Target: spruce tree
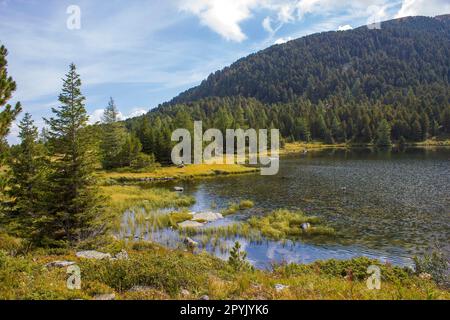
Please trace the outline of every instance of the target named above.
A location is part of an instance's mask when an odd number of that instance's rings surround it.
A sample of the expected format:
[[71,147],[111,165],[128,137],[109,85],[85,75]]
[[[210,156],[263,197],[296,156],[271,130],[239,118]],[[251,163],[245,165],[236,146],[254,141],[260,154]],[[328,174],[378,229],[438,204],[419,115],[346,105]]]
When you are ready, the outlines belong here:
[[[4,143],[5,138],[9,132],[10,127],[12,123],[18,114],[21,110],[21,106],[18,102],[14,107],[6,103],[11,98],[13,93],[16,89],[16,84],[11,77],[8,76],[7,69],[7,62],[6,57],[8,53],[5,47],[1,46],[0,48],[0,143]],[[3,108],[5,110],[1,110]]]
[[81,80],[76,71],[75,65],[71,64],[70,69],[63,83],[62,92],[59,97],[60,107],[51,109],[55,116],[46,121],[49,127],[48,137],[52,158],[51,166],[52,170],[49,201],[48,205],[49,221],[46,225],[48,240],[57,244],[74,245],[90,237],[101,234],[106,228],[106,224],[102,220],[103,208],[101,204],[101,200],[96,191],[96,181],[94,177],[95,151],[95,142],[87,129],[88,117],[85,107],[85,99],[81,92]]
[[45,185],[47,170],[47,163],[44,146],[38,143],[38,130],[35,126],[30,114],[26,113],[19,125],[20,131],[19,136],[22,143],[13,149],[11,157],[9,161],[10,175],[8,194],[12,200],[6,218],[9,227],[9,231],[20,237],[29,239],[33,241],[38,241],[39,235],[39,231],[37,227],[45,218],[43,214],[45,207],[43,200],[45,197]]
[[382,147],[386,146],[390,146],[392,145],[391,138],[391,128],[387,120],[383,119],[380,123],[378,127],[377,134],[377,138],[376,145]]
[[[7,62],[6,58],[8,53],[3,44],[0,48],[0,169],[1,171],[5,160],[6,160],[7,148],[6,137],[8,134],[12,123],[21,110],[21,106],[18,102],[14,107],[7,103],[10,98],[11,98],[13,93],[16,89],[16,84],[11,77],[8,76],[7,69]],[[6,179],[3,176],[2,172],[0,171],[0,200],[2,200],[2,192],[6,183]]]
[[119,167],[121,165],[119,157],[125,142],[126,135],[126,131],[123,125],[118,122],[118,118],[119,114],[118,110],[112,98],[111,97],[109,103],[105,111],[102,120],[104,124],[102,132],[101,144],[100,144],[103,168],[108,169]]

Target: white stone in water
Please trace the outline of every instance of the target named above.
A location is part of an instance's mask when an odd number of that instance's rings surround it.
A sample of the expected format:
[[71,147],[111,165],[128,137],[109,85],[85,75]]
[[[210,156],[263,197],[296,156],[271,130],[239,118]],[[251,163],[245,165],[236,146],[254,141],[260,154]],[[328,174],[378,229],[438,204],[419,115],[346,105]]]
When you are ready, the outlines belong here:
[[196,221],[185,221],[177,225],[181,228],[196,228],[204,226],[204,224]]
[[195,221],[202,221],[213,222],[218,220],[223,219],[223,218],[222,214],[213,212],[203,212],[201,213],[195,213],[192,220]]

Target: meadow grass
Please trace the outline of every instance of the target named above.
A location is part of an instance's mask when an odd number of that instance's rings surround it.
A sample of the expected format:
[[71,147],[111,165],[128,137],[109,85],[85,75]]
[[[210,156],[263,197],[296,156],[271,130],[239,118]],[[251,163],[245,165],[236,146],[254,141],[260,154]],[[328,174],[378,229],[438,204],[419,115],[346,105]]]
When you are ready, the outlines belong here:
[[[244,222],[237,222],[225,226],[205,228],[189,228],[183,229],[184,234],[192,236],[197,235],[202,235],[205,239],[210,240],[216,238],[232,239],[237,237],[241,237],[251,241],[260,242],[266,239],[277,241],[284,240],[295,240],[304,238],[319,237],[329,237],[335,235],[335,230],[323,224],[319,218],[312,216],[306,216],[302,211],[291,211],[283,209],[279,209],[265,216],[254,216]],[[310,223],[310,228],[306,230],[301,229],[302,223]]]
[[181,179],[189,179],[207,177],[211,177],[221,175],[229,175],[251,173],[257,172],[259,169],[236,164],[201,164],[197,165],[187,165],[182,168],[174,167],[176,166],[166,167],[160,167],[148,172],[131,172],[109,171],[101,171],[98,176],[106,181],[110,180],[127,182],[140,181],[147,179],[170,179],[174,180]]
[[[10,251],[14,244],[0,243],[0,299],[44,300],[49,299],[93,299],[97,294],[114,293],[117,300],[128,299],[138,300],[157,299],[197,299],[206,294],[212,299],[350,299],[450,299],[450,292],[437,287],[432,280],[422,279],[408,269],[383,264],[378,261],[363,258],[341,261],[337,260],[319,261],[309,265],[275,265],[271,271],[255,270],[244,270],[236,271],[226,262],[203,252],[196,254],[165,248],[156,244],[145,242],[127,243],[118,240],[99,250],[113,254],[124,248],[129,253],[129,260],[89,260],[77,258],[71,250],[51,251],[41,250],[18,256],[19,249],[14,249],[15,256]],[[81,268],[81,290],[69,290],[66,285],[67,277],[66,268],[46,268],[45,264],[59,260],[73,261]],[[372,264],[379,265],[381,269],[382,281],[381,290],[369,290],[366,285],[367,267]],[[286,289],[278,292],[275,288],[276,283],[286,285]],[[182,290],[188,290],[188,295],[181,296]]]
[[228,207],[221,212],[223,216],[226,216],[234,214],[238,212],[239,211],[241,211],[253,208],[254,206],[254,202],[250,200],[242,200],[238,203],[230,203]]

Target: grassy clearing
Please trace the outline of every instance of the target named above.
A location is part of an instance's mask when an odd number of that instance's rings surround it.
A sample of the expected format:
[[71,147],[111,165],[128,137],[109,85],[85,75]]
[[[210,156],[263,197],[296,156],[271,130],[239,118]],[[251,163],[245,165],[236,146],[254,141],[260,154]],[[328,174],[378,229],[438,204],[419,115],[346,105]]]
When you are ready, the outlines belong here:
[[[154,244],[141,242],[126,245],[122,242],[114,242],[100,250],[113,254],[122,249],[127,250],[130,258],[126,260],[86,260],[77,258],[73,251],[49,252],[38,251],[23,255],[13,254],[9,251],[15,245],[9,244],[9,250],[2,241],[0,245],[0,299],[19,299],[34,300],[57,299],[90,299],[99,294],[114,293],[117,299],[197,299],[206,294],[212,299],[450,299],[450,293],[437,287],[431,280],[421,279],[408,270],[383,264],[366,258],[362,258],[346,261],[333,260],[306,265],[289,264],[276,266],[273,271],[247,270],[236,271],[226,262],[204,253],[195,255],[177,250],[170,250]],[[82,290],[69,290],[66,286],[67,275],[65,268],[46,268],[44,264],[58,260],[75,261],[81,270]],[[366,285],[367,267],[372,264],[381,266],[382,284],[381,290],[369,290]],[[286,285],[286,289],[278,292],[275,288],[276,283]],[[187,295],[181,295],[183,289],[188,291]],[[21,250],[15,249],[16,254]]]
[[176,208],[189,206],[195,203],[195,199],[175,192],[160,188],[145,188],[138,186],[124,186],[115,185],[111,186],[105,186],[101,187],[101,191],[108,199],[108,207],[112,210],[122,214],[126,209],[143,208],[149,211],[150,210],[161,208]]
[[157,168],[150,172],[123,172],[113,171],[109,172],[103,171],[98,175],[106,181],[111,180],[122,182],[136,182],[149,180],[168,179],[172,180],[183,179],[189,179],[215,176],[222,175],[229,175],[251,173],[257,172],[258,168],[252,168],[241,165],[233,164],[202,164],[198,165],[188,165],[182,168],[174,167],[165,167]]
[[307,150],[317,150],[329,148],[347,148],[350,146],[349,145],[345,143],[337,144],[326,144],[322,142],[294,142],[290,143],[286,143],[284,147],[280,150],[280,154],[298,153]]

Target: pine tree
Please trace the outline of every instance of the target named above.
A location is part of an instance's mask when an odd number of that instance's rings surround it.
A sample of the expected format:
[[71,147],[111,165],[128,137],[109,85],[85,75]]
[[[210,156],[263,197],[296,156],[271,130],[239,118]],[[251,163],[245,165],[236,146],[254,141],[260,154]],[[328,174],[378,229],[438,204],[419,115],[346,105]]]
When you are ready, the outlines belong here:
[[118,122],[118,118],[119,114],[118,110],[112,98],[111,97],[109,103],[105,111],[102,120],[104,124],[102,132],[101,142],[100,146],[102,159],[102,164],[104,169],[110,169],[118,167],[121,165],[119,157],[125,142],[126,135],[126,131],[123,125]]
[[386,146],[390,146],[392,145],[391,138],[391,128],[387,120],[383,119],[380,123],[378,127],[377,134],[377,138],[376,145],[382,147]]
[[9,224],[9,230],[18,236],[36,241],[39,236],[39,231],[36,227],[44,217],[43,214],[45,206],[43,200],[45,196],[45,185],[48,163],[46,159],[45,147],[38,143],[38,131],[34,124],[30,114],[26,113],[19,125],[20,131],[19,136],[21,140],[21,144],[13,149],[12,156],[9,161],[10,173],[10,177],[8,194],[12,200],[7,217]]
[[241,246],[239,242],[235,242],[235,244],[233,248],[232,248],[230,252],[230,256],[228,260],[228,264],[236,271],[240,271],[244,269],[251,269],[251,268],[250,264],[246,261],[247,255],[246,251],[241,251]]
[[8,53],[5,47],[1,45],[0,50],[0,107],[5,109],[2,112],[0,108],[0,142],[0,143],[4,143],[5,138],[9,132],[11,124],[21,110],[21,106],[18,102],[14,107],[5,103],[11,98],[13,93],[16,89],[16,84],[11,77],[8,77],[7,68],[7,62],[6,57]]
[[52,110],[55,117],[45,121],[49,127],[49,144],[53,160],[52,169],[50,197],[48,203],[49,222],[45,225],[48,239],[52,242],[56,240],[60,243],[73,245],[92,236],[98,235],[104,231],[106,226],[101,220],[103,211],[100,199],[96,191],[96,181],[93,175],[94,171],[95,155],[94,142],[86,129],[88,118],[84,104],[85,99],[81,92],[81,80],[76,71],[76,66],[72,63],[64,81],[62,92],[59,97],[60,107]]
[[[6,102],[11,98],[13,93],[16,89],[16,84],[11,77],[8,77],[7,68],[7,62],[6,57],[8,53],[5,47],[1,45],[0,50],[0,169],[1,169],[6,159],[7,149],[6,137],[8,134],[12,123],[21,110],[21,106],[18,102],[14,107]],[[2,199],[2,195],[6,182],[6,180],[0,172],[0,200]]]

